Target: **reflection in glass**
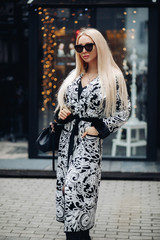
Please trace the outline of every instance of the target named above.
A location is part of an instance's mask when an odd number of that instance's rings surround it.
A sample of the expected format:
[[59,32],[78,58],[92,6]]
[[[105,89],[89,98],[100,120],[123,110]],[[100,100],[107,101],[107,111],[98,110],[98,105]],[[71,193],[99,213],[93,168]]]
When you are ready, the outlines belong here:
[[[147,69],[147,59],[148,61],[147,48],[148,44],[146,23],[148,19],[148,14],[147,9],[136,9],[128,8],[124,13],[125,17],[126,15],[125,25],[123,29],[126,33],[125,50],[126,54],[123,60],[123,68],[126,79],[130,81],[129,87],[132,106],[132,111],[131,116],[127,123],[119,130],[116,136],[112,141],[112,151],[111,155],[114,157],[117,156],[121,156],[121,148],[124,148],[125,152],[124,153],[126,157],[146,156],[147,134],[146,109],[146,99],[147,83],[146,79]],[[144,33],[145,38],[141,37]]]

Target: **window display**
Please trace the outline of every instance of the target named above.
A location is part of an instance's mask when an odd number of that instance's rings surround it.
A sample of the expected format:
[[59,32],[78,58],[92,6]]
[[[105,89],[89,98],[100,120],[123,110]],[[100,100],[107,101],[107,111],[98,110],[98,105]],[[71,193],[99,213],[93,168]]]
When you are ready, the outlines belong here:
[[148,8],[75,8],[44,8],[40,7],[36,10],[39,15],[40,45],[40,55],[41,61],[40,65],[39,86],[39,130],[47,126],[49,122],[53,120],[53,114],[56,104],[56,95],[59,87],[64,79],[75,66],[75,54],[74,46],[76,37],[78,32],[81,27],[94,27],[101,31],[101,32],[108,42],[114,58],[116,62],[123,72],[127,83],[128,92],[132,103],[132,112],[129,120],[118,132],[113,134],[104,140],[104,144],[103,157],[109,158],[113,157],[118,158],[130,157],[134,158],[141,157],[146,157],[147,136],[147,85],[148,55]]

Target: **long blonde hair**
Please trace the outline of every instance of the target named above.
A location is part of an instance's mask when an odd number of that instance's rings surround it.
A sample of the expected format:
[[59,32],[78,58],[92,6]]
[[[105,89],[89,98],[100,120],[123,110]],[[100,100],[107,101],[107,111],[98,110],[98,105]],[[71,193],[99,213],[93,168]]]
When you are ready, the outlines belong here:
[[[111,52],[107,43],[105,39],[99,31],[93,28],[82,28],[76,40],[76,44],[78,44],[79,38],[83,35],[85,35],[91,38],[94,42],[96,46],[97,50],[97,61],[99,81],[100,81],[102,92],[103,97],[106,98],[106,102],[104,112],[106,116],[114,115],[114,114],[116,110],[116,92],[117,94],[116,85],[116,79],[117,79],[119,90],[119,94],[121,106],[121,108],[125,109],[128,105],[126,84],[122,73],[120,69],[115,62],[112,56]],[[81,73],[85,73],[86,71],[86,64],[81,58],[79,53],[76,53],[76,67],[68,76],[64,81],[59,90],[57,99],[58,101],[58,105],[56,109],[56,111],[59,107],[60,109],[65,106],[64,101],[65,92],[68,85],[74,81],[76,77],[78,77]]]

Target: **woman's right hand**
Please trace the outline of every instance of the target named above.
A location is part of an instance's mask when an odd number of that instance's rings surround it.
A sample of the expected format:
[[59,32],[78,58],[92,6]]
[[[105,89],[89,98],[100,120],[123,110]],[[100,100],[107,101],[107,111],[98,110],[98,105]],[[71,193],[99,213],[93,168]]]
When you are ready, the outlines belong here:
[[58,116],[59,119],[65,120],[71,113],[71,111],[70,110],[66,108],[62,108],[59,113]]

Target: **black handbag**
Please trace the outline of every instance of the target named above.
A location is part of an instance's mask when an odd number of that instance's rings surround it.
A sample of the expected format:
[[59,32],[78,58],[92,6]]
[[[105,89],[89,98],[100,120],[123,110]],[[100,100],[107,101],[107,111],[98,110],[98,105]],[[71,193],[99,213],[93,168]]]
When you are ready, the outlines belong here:
[[60,135],[63,128],[63,125],[58,123],[54,122],[54,131],[52,131],[51,126],[48,127],[44,129],[43,130],[38,137],[36,141],[36,145],[39,150],[43,152],[53,151],[58,150]]

